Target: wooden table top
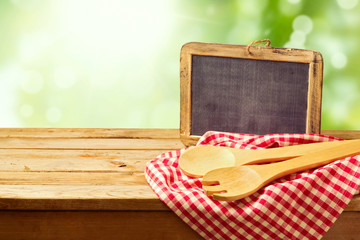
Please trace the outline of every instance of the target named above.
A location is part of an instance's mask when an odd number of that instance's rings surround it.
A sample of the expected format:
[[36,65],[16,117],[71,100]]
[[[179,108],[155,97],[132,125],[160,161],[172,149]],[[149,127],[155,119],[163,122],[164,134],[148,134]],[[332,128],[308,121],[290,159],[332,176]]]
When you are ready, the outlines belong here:
[[[134,211],[138,210],[153,211],[171,211],[158,198],[148,185],[144,177],[145,163],[161,153],[185,147],[179,139],[179,129],[86,129],[16,128],[1,128],[0,133],[0,210],[97,210]],[[360,131],[324,131],[323,134],[347,138],[360,138]],[[360,211],[360,196],[355,196],[345,211]]]

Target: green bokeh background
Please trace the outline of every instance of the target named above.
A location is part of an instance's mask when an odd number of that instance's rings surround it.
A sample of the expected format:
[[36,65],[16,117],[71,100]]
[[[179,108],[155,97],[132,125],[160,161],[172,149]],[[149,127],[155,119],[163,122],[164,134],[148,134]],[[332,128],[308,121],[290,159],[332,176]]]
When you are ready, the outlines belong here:
[[360,5],[357,0],[318,1],[302,0],[159,0],[149,1],[98,0],[0,0],[0,127],[98,127],[131,128],[179,128],[180,100],[179,57],[181,46],[187,42],[194,41],[240,44],[244,45],[256,40],[270,38],[273,46],[309,49],[321,52],[324,59],[324,73],[322,119],[322,129],[333,130],[360,130],[360,69],[359,65],[360,47]]

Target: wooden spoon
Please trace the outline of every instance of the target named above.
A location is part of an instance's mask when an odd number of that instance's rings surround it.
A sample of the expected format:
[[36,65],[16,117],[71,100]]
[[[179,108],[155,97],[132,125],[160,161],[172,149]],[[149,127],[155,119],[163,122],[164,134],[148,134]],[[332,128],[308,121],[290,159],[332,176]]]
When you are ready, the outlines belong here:
[[360,140],[350,140],[341,142],[344,144],[322,150],[281,162],[259,165],[250,165],[238,167],[231,167],[216,169],[205,174],[202,181],[203,188],[208,196],[212,195],[214,199],[218,200],[233,201],[249,196],[267,184],[278,178],[285,176],[289,174],[315,168],[346,157],[360,154]]
[[203,145],[190,148],[182,153],[179,159],[179,167],[188,176],[197,178],[201,177],[206,173],[214,169],[234,166],[238,166],[250,164],[263,163],[279,161],[301,156],[309,153],[342,144],[343,141],[336,141],[332,142],[327,142],[304,144],[276,148],[252,150],[248,149],[238,149],[227,147],[223,147]]

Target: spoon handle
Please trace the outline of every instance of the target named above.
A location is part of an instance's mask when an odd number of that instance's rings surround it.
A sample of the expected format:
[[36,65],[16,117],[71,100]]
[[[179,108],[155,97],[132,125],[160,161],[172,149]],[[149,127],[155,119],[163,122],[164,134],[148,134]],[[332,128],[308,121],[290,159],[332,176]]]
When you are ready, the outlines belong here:
[[342,144],[337,144],[337,146],[320,150],[315,152],[288,160],[267,165],[269,168],[269,174],[273,175],[270,179],[276,179],[280,177],[285,176],[292,173],[299,172],[322,166],[337,160],[351,156],[355,156],[360,154],[360,139],[356,140],[352,140],[342,141]]
[[236,159],[236,166],[248,164],[255,164],[268,162],[273,162],[290,159],[296,157],[308,154],[339,145],[343,145],[343,143],[348,141],[334,141],[330,142],[325,142],[302,144],[276,148],[264,149],[252,150],[244,151],[240,151],[234,148],[228,148],[234,155]]

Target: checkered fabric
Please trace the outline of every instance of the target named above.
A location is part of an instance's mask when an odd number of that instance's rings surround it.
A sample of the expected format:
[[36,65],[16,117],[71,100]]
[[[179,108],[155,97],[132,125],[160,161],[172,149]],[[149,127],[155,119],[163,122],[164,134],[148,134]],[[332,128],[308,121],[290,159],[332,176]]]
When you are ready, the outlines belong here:
[[[187,224],[205,239],[320,239],[329,229],[354,195],[359,193],[360,185],[360,157],[351,157],[340,160],[314,170],[300,173],[292,174],[273,182],[252,195],[243,199],[235,201],[217,201],[205,195],[201,183],[201,179],[191,178],[182,173],[178,166],[178,160],[180,155],[185,149],[164,153],[147,163],[146,172],[146,178],[150,186],[164,203]],[[205,145],[224,146],[245,149],[253,149],[277,147],[326,141],[335,141],[340,139],[323,135],[303,134],[287,134],[255,135],[215,132],[207,132],[199,141],[197,145]]]

